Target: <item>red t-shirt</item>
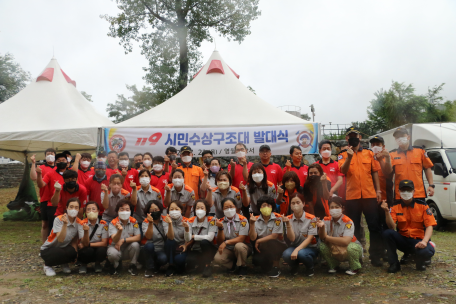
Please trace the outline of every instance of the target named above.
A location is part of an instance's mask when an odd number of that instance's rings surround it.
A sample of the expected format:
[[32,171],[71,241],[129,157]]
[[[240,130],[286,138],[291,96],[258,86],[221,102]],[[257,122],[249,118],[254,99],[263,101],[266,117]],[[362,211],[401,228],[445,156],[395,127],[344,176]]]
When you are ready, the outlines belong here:
[[93,177],[95,173],[93,168],[87,169],[87,171],[84,171],[79,168],[78,171],[78,183],[83,184],[85,184],[87,180]]
[[83,185],[79,184],[77,184],[76,191],[73,193],[69,193],[63,186],[60,193],[60,197],[55,216],[58,216],[63,214],[66,213],[66,205],[67,201],[71,198],[78,197],[81,203],[81,204],[80,208],[84,208],[86,204],[87,198],[87,193],[86,189]]
[[52,206],[51,199],[54,194],[55,190],[54,185],[56,181],[60,183],[60,185],[64,186],[64,182],[63,175],[62,177],[63,172],[59,173],[57,168],[55,168],[47,173],[46,176],[43,177],[43,181],[46,185],[47,190],[46,194],[48,195],[47,199],[48,203],[47,206]]
[[97,203],[99,210],[99,215],[102,215],[104,211],[104,208],[102,204],[101,197],[101,185],[103,184],[109,187],[109,175],[105,175],[107,176],[100,182],[98,182],[94,176],[91,178],[86,180],[85,184],[84,185],[86,189],[88,198],[88,201],[94,201]]
[[[51,197],[48,192],[48,188],[47,186],[39,189],[40,201],[41,202],[49,201]],[[42,178],[46,177],[45,176],[45,175],[54,170],[55,166],[49,166],[47,163],[39,166],[41,168],[42,172]]]
[[[308,166],[303,164],[300,165],[300,167],[297,167],[292,164],[290,170],[296,172],[299,178],[301,183],[300,186],[302,187],[304,184],[307,178],[308,172]],[[283,173],[284,175],[287,171],[287,167],[283,168]]]
[[322,160],[321,160],[315,163],[319,163],[323,170],[327,175],[331,181],[331,187],[333,187],[336,183],[339,175],[340,176],[344,176],[340,171],[339,169],[338,162],[331,159],[329,163],[327,164],[323,164]]
[[[130,186],[130,181],[134,181],[138,187],[139,183],[139,174],[137,170],[133,168],[129,167],[127,171],[127,175],[125,176],[124,177],[124,182],[122,186],[122,188],[126,190],[131,193],[132,189]],[[119,168],[114,170],[109,168],[105,171],[107,176],[111,176],[113,174],[118,174],[122,175],[122,171],[120,167]]]
[[283,174],[282,168],[278,164],[274,163],[270,163],[266,165],[263,164],[267,174],[267,180],[273,183],[277,190],[277,184],[282,182]]
[[[243,176],[243,166],[238,163],[236,163],[235,170],[235,174],[234,178],[232,182],[232,186],[239,188],[240,182],[243,181],[243,184],[246,185],[247,183]],[[253,163],[248,161],[247,166],[248,172],[253,164]],[[228,165],[227,171],[229,173],[231,169],[231,165]]]
[[165,196],[165,191],[164,189],[167,184],[171,183],[171,181],[169,181],[169,177],[170,173],[166,172],[162,172],[162,175],[158,177],[158,175],[157,177],[153,171],[151,174],[151,180],[150,182],[151,186],[152,186],[160,190],[161,196],[163,200]]

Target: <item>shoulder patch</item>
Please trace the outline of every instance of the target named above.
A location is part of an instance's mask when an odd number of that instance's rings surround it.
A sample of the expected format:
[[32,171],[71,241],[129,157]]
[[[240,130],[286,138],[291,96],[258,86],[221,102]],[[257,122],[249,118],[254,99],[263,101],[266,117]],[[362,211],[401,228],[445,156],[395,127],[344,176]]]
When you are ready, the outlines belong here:
[[281,222],[280,218],[279,220],[278,218],[276,221],[275,219],[275,224],[276,226],[280,226]]
[[344,158],[342,157],[344,156],[340,155],[338,156],[338,160],[340,160]]
[[209,222],[210,225],[213,226],[215,225],[215,219],[211,219]]
[[352,223],[348,223],[345,225],[349,230],[352,226]]
[[313,221],[309,224],[311,224],[312,228],[316,228],[316,222]]
[[139,227],[138,223],[136,223],[132,226],[135,228],[139,228]]
[[242,221],[241,224],[242,227],[245,227],[247,223],[246,221]]
[[427,214],[431,216],[432,215],[433,215],[431,210],[429,209],[431,208],[427,208],[426,211]]
[[105,225],[104,228],[107,232],[108,231],[108,227],[109,226]]

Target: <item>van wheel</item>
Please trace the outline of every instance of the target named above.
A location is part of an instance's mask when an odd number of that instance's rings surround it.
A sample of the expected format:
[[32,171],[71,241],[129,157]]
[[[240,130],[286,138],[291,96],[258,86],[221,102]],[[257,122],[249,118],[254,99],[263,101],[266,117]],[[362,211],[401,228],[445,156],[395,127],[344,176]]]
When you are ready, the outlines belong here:
[[442,228],[446,225],[446,221],[442,216],[435,202],[429,202],[428,205],[433,214],[435,219],[436,219],[437,225],[435,228],[436,230],[440,230]]

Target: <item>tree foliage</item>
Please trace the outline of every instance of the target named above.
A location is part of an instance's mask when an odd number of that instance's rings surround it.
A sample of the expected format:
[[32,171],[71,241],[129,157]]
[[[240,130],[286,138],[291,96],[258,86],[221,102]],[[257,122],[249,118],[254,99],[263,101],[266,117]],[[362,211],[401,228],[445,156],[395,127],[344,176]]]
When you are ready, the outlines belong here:
[[203,41],[212,41],[210,29],[231,40],[242,42],[245,37],[250,34],[250,23],[260,15],[258,8],[258,0],[116,0],[120,13],[116,16],[101,16],[111,24],[108,36],[118,38],[126,53],[132,52],[134,42],[139,42],[142,53],[149,62],[149,66],[143,68],[146,72],[145,81],[151,85],[155,96],[154,102],[162,102],[168,99],[186,87],[190,75],[195,75],[201,66],[200,60],[201,56],[198,49]]
[[21,68],[19,64],[14,61],[14,55],[7,53],[4,55],[0,55],[0,104],[16,94],[25,87],[31,78],[30,73],[25,71]]
[[159,103],[156,97],[156,93],[149,88],[144,86],[142,90],[137,89],[136,85],[131,85],[133,86],[126,85],[127,89],[132,92],[132,96],[126,97],[122,94],[117,94],[117,100],[112,104],[108,104],[107,110],[109,117],[114,118],[113,122],[118,123],[131,118],[148,110],[154,107],[159,104]]

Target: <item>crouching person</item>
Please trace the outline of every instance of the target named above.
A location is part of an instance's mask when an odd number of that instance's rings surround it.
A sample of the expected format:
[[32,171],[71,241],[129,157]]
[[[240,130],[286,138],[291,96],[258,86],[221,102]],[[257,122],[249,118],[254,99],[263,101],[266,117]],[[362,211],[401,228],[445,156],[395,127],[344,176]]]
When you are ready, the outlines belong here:
[[55,276],[56,274],[52,266],[61,265],[63,272],[67,274],[71,273],[68,263],[76,261],[77,255],[78,230],[81,222],[77,217],[79,212],[80,202],[78,198],[70,198],[66,204],[66,212],[63,214],[58,216],[54,219],[53,228],[50,233],[45,242],[41,247],[41,251],[40,254],[45,263],[44,271],[47,276]]
[[256,209],[260,211],[260,215],[254,217],[254,213],[250,214],[250,221],[249,236],[254,245],[253,265],[260,266],[265,272],[269,271],[268,276],[272,278],[279,277],[280,273],[279,266],[279,261],[282,254],[286,248],[286,244],[283,240],[283,232],[282,217],[279,213],[272,212],[276,210],[276,205],[274,199],[269,196],[262,196],[258,198]]
[[108,225],[105,221],[97,219],[100,211],[98,205],[95,201],[90,201],[86,204],[85,211],[86,218],[81,223],[79,227],[79,234],[80,242],[78,246],[78,260],[80,264],[79,273],[83,274],[87,273],[87,264],[94,262],[95,264],[94,269],[96,273],[102,272],[102,268],[101,263],[106,260],[108,240]]
[[249,228],[249,224],[247,218],[237,213],[236,212],[236,199],[226,197],[221,203],[225,217],[217,220],[216,223],[218,230],[217,238],[218,250],[214,258],[214,262],[230,270],[228,272],[234,272],[238,271],[239,276],[245,276],[247,271],[246,262],[248,256],[252,254],[252,247],[248,236]]
[[362,255],[362,247],[361,245],[354,235],[354,228],[353,221],[343,214],[344,207],[340,197],[332,197],[329,207],[330,215],[329,217],[325,217],[323,221],[318,220],[317,224],[318,228],[318,233],[321,240],[320,249],[322,256],[327,262],[330,269],[327,271],[330,273],[336,273],[336,266],[337,268],[342,261],[348,261],[350,269],[346,271],[346,274],[353,275],[357,274],[361,267]]
[[387,247],[389,267],[387,272],[394,273],[402,269],[398,260],[397,249],[404,252],[404,256],[411,254],[415,254],[416,270],[422,271],[426,270],[425,261],[429,260],[435,253],[435,248],[429,243],[433,232],[433,226],[437,225],[432,212],[424,200],[413,198],[414,194],[414,185],[412,180],[402,180],[399,184],[399,188],[401,199],[395,202],[390,210],[385,200],[381,206],[385,213],[388,229],[383,232],[383,238]]
[[213,242],[217,229],[215,217],[209,216],[208,215],[211,209],[211,206],[206,199],[200,199],[196,201],[195,208],[195,212],[196,216],[189,219],[188,222],[189,229],[185,228],[185,232],[184,237],[186,242],[191,246],[191,250],[188,251],[187,264],[190,269],[197,267],[203,271],[203,277],[210,277],[212,273],[211,264],[217,249]]
[[145,241],[143,249],[146,265],[145,277],[153,277],[154,273],[158,273],[159,269],[167,263],[167,257],[164,248],[166,240],[166,234],[163,225],[164,216],[162,216],[163,208],[161,201],[155,200],[150,200],[145,207],[144,212],[147,215],[142,224],[142,228]]
[[113,219],[109,225],[110,244],[107,250],[107,256],[111,265],[110,274],[114,275],[120,273],[122,265],[122,260],[130,260],[130,264],[128,270],[131,275],[137,275],[138,273],[136,265],[140,250],[140,246],[139,242],[141,237],[139,225],[135,218],[131,217],[130,200],[122,199],[117,204],[115,210],[118,215],[115,219]]

